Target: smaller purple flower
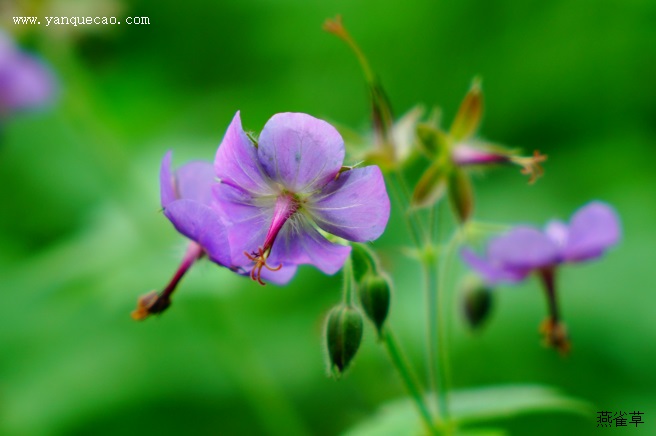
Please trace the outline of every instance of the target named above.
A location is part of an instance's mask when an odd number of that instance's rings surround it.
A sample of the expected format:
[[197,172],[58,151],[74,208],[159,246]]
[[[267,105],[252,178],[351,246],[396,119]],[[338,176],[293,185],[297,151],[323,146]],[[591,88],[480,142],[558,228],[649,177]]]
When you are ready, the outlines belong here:
[[555,270],[561,264],[588,261],[602,256],[605,251],[619,241],[621,232],[618,216],[612,207],[602,202],[594,201],[580,208],[573,216],[568,225],[560,221],[550,221],[543,232],[530,226],[518,226],[507,233],[490,241],[487,248],[485,256],[480,256],[466,248],[462,250],[461,255],[464,261],[491,285],[505,282],[514,283],[522,281],[533,272],[537,273],[541,279],[546,290],[550,307],[550,317],[543,325],[543,331],[547,336],[547,342],[558,347],[561,351],[566,352],[569,347],[564,326],[560,323],[556,301]]
[[14,111],[42,106],[51,99],[55,88],[55,82],[52,72],[38,59],[19,50],[7,34],[0,30],[0,116]]
[[312,264],[327,274],[334,274],[341,268],[350,252],[350,247],[330,241],[325,235],[331,234],[350,241],[362,242],[374,240],[383,233],[389,217],[390,205],[381,171],[378,167],[348,168],[342,166],[345,152],[342,138],[334,128],[326,122],[302,113],[283,113],[275,115],[266,123],[256,145],[243,130],[238,112],[229,127],[217,152],[214,166],[221,183],[214,187],[215,196],[228,230],[232,264],[251,272],[251,278],[263,284],[263,273],[287,269],[286,280],[290,279],[299,264]]
[[134,319],[141,320],[152,314],[160,313],[169,307],[171,295],[184,275],[198,259],[207,256],[212,261],[223,266],[230,266],[230,255],[226,230],[216,210],[211,191],[211,185],[217,183],[211,162],[199,161],[190,162],[177,169],[174,174],[171,170],[171,152],[166,152],[160,168],[160,192],[161,204],[165,215],[179,232],[191,240],[180,266],[167,286],[162,292],[153,291],[143,296],[139,300],[137,309],[132,313]]

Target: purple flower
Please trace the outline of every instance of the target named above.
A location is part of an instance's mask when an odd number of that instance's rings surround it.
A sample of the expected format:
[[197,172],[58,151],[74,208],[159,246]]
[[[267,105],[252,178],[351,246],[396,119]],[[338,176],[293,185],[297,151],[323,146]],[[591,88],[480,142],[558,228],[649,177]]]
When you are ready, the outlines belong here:
[[18,110],[31,108],[43,105],[52,97],[54,90],[54,78],[50,70],[39,60],[18,50],[8,35],[0,31],[0,115]]
[[601,202],[591,202],[580,209],[572,216],[569,226],[560,221],[550,221],[543,232],[530,226],[518,226],[506,234],[490,241],[485,258],[468,249],[463,249],[462,256],[466,263],[483,277],[491,285],[501,282],[518,282],[527,277],[532,271],[553,267],[562,263],[573,263],[593,259],[602,255],[607,248],[617,243],[620,236],[619,220],[613,208]]
[[621,230],[618,217],[613,208],[605,203],[594,201],[580,208],[573,216],[568,225],[560,221],[551,221],[543,231],[527,226],[518,226],[506,234],[490,241],[484,257],[479,256],[469,249],[463,249],[461,254],[464,261],[491,285],[503,282],[515,283],[524,280],[531,272],[536,272],[541,280],[546,293],[549,306],[549,316],[542,325],[541,330],[545,337],[547,345],[556,347],[563,353],[568,353],[570,346],[565,327],[560,320],[560,315],[557,303],[555,276],[557,266],[564,263],[575,263],[599,258],[609,247],[619,242]]
[[382,234],[389,218],[390,206],[382,174],[378,167],[372,166],[345,170],[342,166],[345,152],[342,138],[336,130],[326,122],[301,113],[284,113],[275,115],[266,123],[256,145],[243,131],[239,114],[237,112],[216,154],[214,169],[222,183],[214,186],[215,197],[227,228],[232,264],[251,271],[251,278],[262,283],[262,273],[285,269],[289,280],[299,264],[312,264],[326,274],[334,274],[341,268],[350,252],[350,247],[329,241],[324,234],[328,233],[351,241],[362,242],[374,240]]
[[160,313],[170,306],[170,297],[180,280],[196,261],[206,255],[215,263],[225,266],[230,265],[230,258],[226,230],[216,210],[210,186],[216,182],[211,162],[193,161],[182,166],[173,174],[171,170],[171,152],[166,152],[160,168],[160,192],[161,204],[165,215],[172,223],[177,230],[191,240],[180,266],[169,283],[162,292],[153,291],[139,298],[137,309],[132,313],[134,319],[141,320],[152,314]]

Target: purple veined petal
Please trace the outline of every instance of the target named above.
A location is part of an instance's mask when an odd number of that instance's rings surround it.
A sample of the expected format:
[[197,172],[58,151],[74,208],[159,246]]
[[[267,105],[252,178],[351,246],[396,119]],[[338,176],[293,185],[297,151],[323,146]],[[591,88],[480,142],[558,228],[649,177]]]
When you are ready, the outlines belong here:
[[332,243],[319,233],[302,214],[297,214],[284,225],[275,242],[268,260],[269,264],[275,267],[278,263],[302,264],[309,264],[313,265],[326,274],[331,275],[339,271],[343,266],[351,251],[351,247]]
[[530,227],[521,226],[513,229],[506,234],[492,240],[488,246],[487,256],[490,262],[501,265],[505,269],[524,270],[528,270],[540,268],[555,264],[559,259],[559,250],[555,243],[548,237],[537,229]]
[[340,169],[345,155],[344,143],[342,138],[335,128],[326,122],[302,113],[281,113],[273,116],[265,125],[259,138],[258,156],[263,169],[272,180],[281,184],[287,189],[295,193],[305,193],[313,191],[322,186],[332,179]]
[[175,173],[175,188],[180,199],[188,199],[197,201],[208,206],[212,204],[213,199],[212,190],[212,185],[218,183],[215,175],[213,166],[210,162],[202,161],[192,161],[178,168]]
[[166,208],[168,204],[176,200],[175,183],[171,170],[172,151],[168,151],[163,157],[160,168],[160,199],[162,208]]
[[565,250],[565,260],[570,261],[581,261],[590,259],[601,256],[606,249],[619,241],[621,231],[618,217],[614,209],[603,202],[592,202],[578,210],[571,219],[569,229],[569,236]]
[[523,280],[531,270],[521,270],[505,269],[498,265],[494,265],[487,260],[479,256],[471,250],[464,247],[461,251],[461,257],[466,264],[480,275],[484,279],[487,284],[492,285],[502,282],[516,283]]
[[545,229],[545,233],[550,240],[555,243],[562,255],[568,239],[569,235],[569,230],[566,224],[561,221],[556,220],[552,220],[546,225]]
[[288,283],[293,277],[297,271],[297,265],[283,265],[282,269],[275,271],[270,271],[265,268],[262,269],[261,274],[261,278],[266,282],[273,283],[279,285],[284,285]]
[[225,266],[231,266],[230,250],[227,232],[217,213],[211,208],[196,201],[183,199],[171,202],[167,206],[164,213],[179,232],[201,245],[212,261]]
[[221,183],[213,185],[215,205],[228,231],[232,261],[234,266],[243,266],[251,263],[243,252],[252,253],[262,246],[271,222],[275,204],[275,197],[253,198],[250,193],[226,184]]
[[352,241],[363,242],[377,239],[384,231],[388,221],[390,212],[390,204],[383,177],[379,168],[374,165],[362,168],[358,168],[342,173],[337,180],[332,180],[315,196],[310,197],[307,208],[318,226],[327,232]]
[[216,175],[223,182],[255,194],[268,194],[273,192],[260,166],[255,145],[251,141],[243,130],[239,112],[237,112],[228,128],[216,154],[214,165]]

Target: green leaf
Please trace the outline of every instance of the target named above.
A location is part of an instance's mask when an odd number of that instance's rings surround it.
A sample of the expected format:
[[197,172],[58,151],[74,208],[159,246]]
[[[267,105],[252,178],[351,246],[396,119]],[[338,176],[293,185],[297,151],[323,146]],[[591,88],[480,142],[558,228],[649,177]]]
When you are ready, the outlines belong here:
[[[503,430],[486,426],[486,422],[499,419],[534,413],[571,413],[589,416],[594,413],[591,405],[585,401],[567,396],[555,388],[539,385],[504,385],[455,391],[450,394],[450,410],[453,421],[460,427],[455,435],[505,435]],[[350,436],[370,436],[395,434],[424,435],[424,427],[412,400],[408,398],[402,398],[385,404],[371,417],[359,423],[343,434]],[[484,425],[484,427],[468,427],[472,425]],[[466,424],[468,428],[461,428]]]
[[463,100],[456,116],[452,124],[449,132],[454,142],[458,142],[462,141],[472,136],[476,131],[481,121],[483,109],[483,98],[480,79],[475,78],[467,94]]
[[417,207],[427,207],[431,206],[441,199],[445,190],[449,166],[445,165],[440,162],[435,162],[426,170],[418,182],[414,189],[411,201],[412,206]]
[[469,220],[473,212],[474,206],[474,197],[473,188],[469,176],[461,169],[456,167],[450,172],[448,187],[449,197],[453,208],[459,222],[463,224]]
[[438,160],[449,152],[449,139],[447,134],[440,129],[427,123],[421,123],[416,126],[416,131],[419,147],[428,157],[434,160]]

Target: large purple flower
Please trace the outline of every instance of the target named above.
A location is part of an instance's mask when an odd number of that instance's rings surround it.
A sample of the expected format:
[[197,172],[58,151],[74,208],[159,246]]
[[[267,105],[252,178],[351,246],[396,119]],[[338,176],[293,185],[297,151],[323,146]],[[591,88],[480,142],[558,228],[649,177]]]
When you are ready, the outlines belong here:
[[297,264],[312,264],[325,273],[334,274],[341,268],[350,252],[350,247],[329,241],[324,235],[328,233],[352,241],[362,242],[374,240],[382,234],[389,218],[390,205],[380,168],[373,166],[353,169],[342,167],[345,152],[342,137],[330,124],[305,114],[297,113],[283,113],[275,115],[266,123],[256,145],[243,130],[238,112],[228,129],[216,155],[214,169],[222,183],[214,186],[215,198],[227,226],[232,264],[250,271],[253,279],[262,283],[262,272],[281,270],[295,271]]
[[55,80],[50,70],[39,60],[18,50],[8,35],[0,31],[0,116],[8,112],[40,106],[47,102],[53,96]]
[[555,346],[563,352],[568,352],[569,344],[565,329],[560,320],[556,298],[555,273],[557,266],[564,263],[575,263],[594,259],[599,257],[611,246],[619,241],[621,231],[618,217],[613,208],[605,203],[594,201],[580,208],[572,217],[568,225],[560,221],[551,221],[543,231],[527,226],[516,227],[506,234],[492,240],[488,245],[485,256],[480,256],[469,249],[463,249],[461,254],[464,261],[491,285],[504,282],[515,283],[523,280],[533,272],[537,273],[543,283],[549,303],[550,317],[543,323],[542,330],[546,337],[548,344]]

